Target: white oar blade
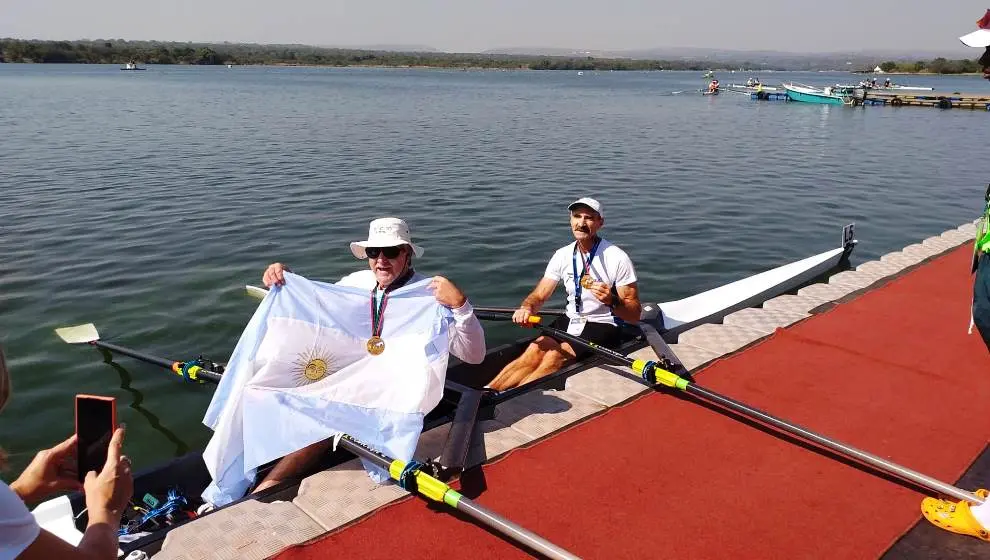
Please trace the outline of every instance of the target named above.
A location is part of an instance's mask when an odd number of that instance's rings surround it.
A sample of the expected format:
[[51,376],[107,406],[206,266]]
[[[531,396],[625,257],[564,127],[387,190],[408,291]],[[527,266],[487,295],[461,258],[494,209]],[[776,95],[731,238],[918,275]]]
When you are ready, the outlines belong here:
[[257,286],[247,285],[245,288],[247,293],[251,296],[259,299],[263,299],[267,296],[268,292],[266,289]]
[[82,325],[55,329],[55,333],[64,341],[71,344],[89,343],[99,340],[99,334],[94,324],[90,323]]

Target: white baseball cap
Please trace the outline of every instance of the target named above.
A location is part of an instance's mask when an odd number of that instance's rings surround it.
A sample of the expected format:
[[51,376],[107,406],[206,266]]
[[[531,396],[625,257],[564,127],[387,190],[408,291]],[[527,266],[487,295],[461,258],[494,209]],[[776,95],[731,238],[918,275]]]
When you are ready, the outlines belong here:
[[981,19],[977,21],[978,30],[960,37],[960,41],[971,47],[985,47],[990,46],[990,8]]
[[416,257],[421,257],[424,252],[423,248],[411,242],[409,227],[405,221],[398,218],[389,217],[376,219],[370,222],[368,239],[364,241],[358,241],[350,243],[350,248],[354,256],[359,259],[366,259],[367,255],[365,249],[369,247],[390,247],[404,245],[409,245]]
[[576,206],[582,205],[590,208],[599,214],[599,216],[604,220],[604,214],[602,206],[597,200],[589,197],[583,197],[573,202],[568,207],[569,212]]

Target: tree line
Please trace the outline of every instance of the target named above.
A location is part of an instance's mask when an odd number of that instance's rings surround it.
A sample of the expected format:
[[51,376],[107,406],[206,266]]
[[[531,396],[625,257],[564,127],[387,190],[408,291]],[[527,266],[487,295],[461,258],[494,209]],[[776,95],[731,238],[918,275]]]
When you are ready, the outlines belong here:
[[709,68],[710,63],[697,62],[520,55],[500,55],[423,52],[401,52],[326,48],[303,45],[207,44],[136,41],[53,41],[0,39],[0,62],[120,64],[131,62],[142,64],[245,65],[381,66],[420,66],[462,68],[594,70],[700,70]]
[[[400,52],[317,47],[305,45],[270,45],[223,43],[190,43],[114,40],[64,41],[21,40],[0,38],[0,62],[17,63],[44,63],[137,64],[245,65],[377,66],[554,70],[753,70],[812,70],[820,68],[793,67],[789,64],[755,63],[751,61],[663,60],[569,56],[553,56],[423,52]],[[948,74],[980,71],[979,65],[973,60],[951,60],[937,58],[930,61],[905,62],[887,61],[879,65],[886,72],[926,72]]]
[[878,66],[885,72],[951,74],[976,73],[981,72],[982,67],[973,59],[967,59],[949,60],[943,57],[939,57],[929,61],[904,62],[888,61],[883,62]]

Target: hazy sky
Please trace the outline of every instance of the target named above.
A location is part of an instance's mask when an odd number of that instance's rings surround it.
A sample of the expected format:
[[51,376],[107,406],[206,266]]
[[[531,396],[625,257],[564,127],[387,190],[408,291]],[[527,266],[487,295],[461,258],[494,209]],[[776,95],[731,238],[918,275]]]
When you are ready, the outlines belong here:
[[945,0],[937,3],[918,0],[828,0],[820,2],[793,0],[291,0],[0,0],[0,37],[51,39],[107,38],[347,45],[398,44],[428,45],[445,51],[474,52],[497,47],[530,46],[609,50],[664,46],[717,48],[739,50],[766,49],[800,52],[872,49],[958,51],[962,57],[973,52],[960,44],[957,37],[976,28],[975,23],[990,5],[990,0]]

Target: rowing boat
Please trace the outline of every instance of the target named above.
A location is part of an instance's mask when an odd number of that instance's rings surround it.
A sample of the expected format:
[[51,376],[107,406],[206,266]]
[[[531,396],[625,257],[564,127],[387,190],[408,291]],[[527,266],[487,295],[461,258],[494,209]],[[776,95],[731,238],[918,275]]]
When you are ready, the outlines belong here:
[[773,92],[784,91],[780,87],[764,85],[760,86],[740,84],[728,84],[722,87],[730,90],[745,93],[755,93],[760,91],[769,92]]
[[849,105],[853,103],[854,97],[854,88],[845,86],[839,86],[819,88],[802,84],[792,83],[784,83],[782,86],[791,100],[801,102],[821,104],[840,105]]
[[[679,334],[701,324],[720,322],[728,314],[795,290],[847,265],[849,256],[856,244],[853,225],[843,228],[840,247],[685,298],[658,304],[645,304],[639,325],[624,324],[618,352],[624,355],[649,345],[678,375],[688,375],[666,343],[675,343]],[[424,420],[424,432],[449,424],[444,448],[432,467],[437,477],[446,480],[456,475],[466,467],[467,456],[478,422],[493,418],[496,406],[536,390],[563,389],[567,378],[603,361],[600,355],[592,353],[551,375],[522,386],[499,392],[483,388],[507,363],[519,356],[534,337],[530,336],[490,350],[481,364],[465,364],[451,357],[442,401]],[[198,451],[136,474],[134,486],[135,501],[145,495],[160,496],[175,487],[190,501],[195,501],[211,480]],[[85,501],[83,494],[75,493],[44,502],[33,511],[40,525],[66,540],[77,542],[86,526]],[[189,521],[179,521],[120,544],[120,552],[124,554],[137,550],[152,554],[159,551],[168,532]],[[72,342],[88,342],[107,350],[173,369],[184,364],[151,356],[110,343],[99,341],[94,327],[88,340],[66,340]],[[250,495],[223,507],[229,507],[248,500],[291,500],[297,493],[300,480],[286,482],[254,495]],[[347,452],[339,451],[327,455],[314,470],[329,468],[351,458]],[[219,376],[211,370],[222,370],[215,363],[202,363],[200,378],[218,380]],[[266,292],[263,288],[249,287],[249,294],[261,296]],[[262,477],[270,466],[258,470]]]

